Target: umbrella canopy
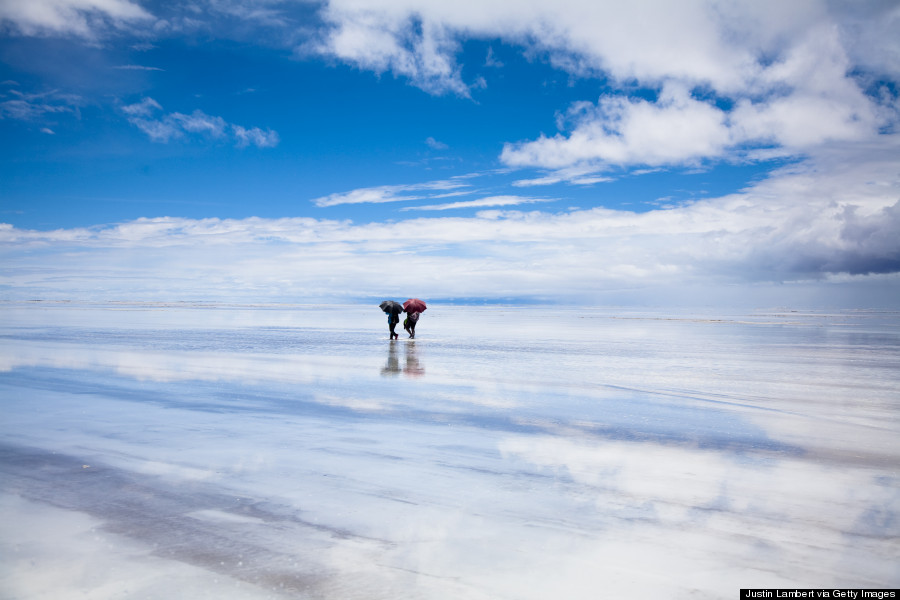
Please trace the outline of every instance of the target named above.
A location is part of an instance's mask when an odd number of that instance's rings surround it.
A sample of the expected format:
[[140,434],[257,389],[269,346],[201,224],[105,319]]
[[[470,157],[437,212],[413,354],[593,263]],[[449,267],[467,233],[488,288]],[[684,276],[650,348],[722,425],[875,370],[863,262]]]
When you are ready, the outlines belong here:
[[403,305],[397,302],[390,300],[385,300],[379,304],[382,311],[388,314],[393,313],[398,314],[403,311]]
[[412,298],[403,303],[403,310],[408,313],[414,312],[418,312],[420,313],[425,311],[427,307],[425,302],[421,300],[416,298]]

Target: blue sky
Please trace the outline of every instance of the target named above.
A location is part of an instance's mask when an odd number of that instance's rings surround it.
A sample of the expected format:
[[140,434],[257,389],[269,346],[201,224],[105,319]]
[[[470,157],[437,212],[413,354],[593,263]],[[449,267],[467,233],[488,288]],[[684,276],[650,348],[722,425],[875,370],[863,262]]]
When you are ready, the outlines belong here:
[[741,302],[791,304],[832,300],[847,305],[896,304],[900,263],[900,145],[897,132],[900,67],[900,9],[894,2],[638,2],[524,2],[513,12],[505,2],[202,0],[159,2],[132,0],[0,0],[0,238],[5,266],[0,269],[0,293],[9,298],[306,301],[398,296],[571,301],[591,303]]

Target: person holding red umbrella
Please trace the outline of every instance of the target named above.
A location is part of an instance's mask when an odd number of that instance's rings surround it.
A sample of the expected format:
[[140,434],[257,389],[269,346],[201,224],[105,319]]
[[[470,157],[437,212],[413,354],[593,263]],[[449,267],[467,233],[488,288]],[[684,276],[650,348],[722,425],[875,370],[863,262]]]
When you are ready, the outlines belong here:
[[403,303],[403,309],[408,315],[404,322],[404,329],[408,332],[411,339],[415,339],[415,328],[421,312],[425,311],[427,307],[424,301],[416,298],[412,298]]

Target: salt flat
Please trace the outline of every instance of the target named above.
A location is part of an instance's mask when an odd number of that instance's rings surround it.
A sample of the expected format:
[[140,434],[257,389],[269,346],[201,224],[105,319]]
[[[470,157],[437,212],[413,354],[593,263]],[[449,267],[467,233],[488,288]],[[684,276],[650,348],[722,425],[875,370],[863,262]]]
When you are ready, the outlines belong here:
[[874,311],[666,311],[607,308],[431,306],[421,319],[416,340],[388,341],[386,320],[376,306],[85,304],[34,302],[0,307],[0,590],[10,598],[313,598],[354,599],[734,598],[742,587],[900,587],[900,314]]

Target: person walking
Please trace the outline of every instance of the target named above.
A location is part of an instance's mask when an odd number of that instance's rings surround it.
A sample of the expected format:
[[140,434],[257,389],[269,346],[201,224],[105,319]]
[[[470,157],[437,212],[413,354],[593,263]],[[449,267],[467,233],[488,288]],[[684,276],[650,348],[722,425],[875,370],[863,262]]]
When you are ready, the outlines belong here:
[[410,338],[415,338],[415,329],[420,313],[416,311],[408,312],[408,315],[404,321],[404,328],[409,334]]
[[411,338],[415,338],[415,328],[418,320],[421,313],[425,311],[427,307],[424,301],[417,298],[411,298],[403,303],[403,309],[408,315],[404,322],[404,328],[409,334]]
[[395,304],[391,309],[391,310],[388,314],[388,323],[389,329],[390,339],[399,339],[399,334],[395,332],[395,328],[399,321],[401,312],[403,308]]
[[400,315],[404,310],[402,305],[396,302],[386,300],[379,305],[382,310],[387,315],[389,330],[389,339],[393,340],[399,338],[399,334],[395,333],[395,328],[400,319]]

